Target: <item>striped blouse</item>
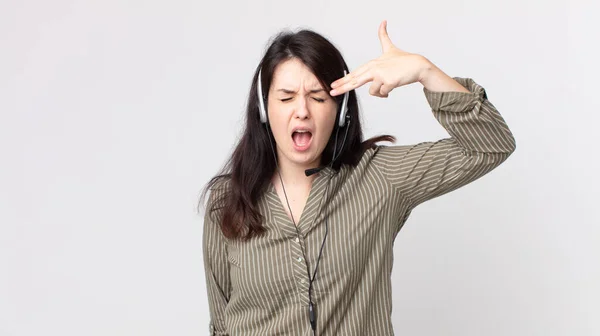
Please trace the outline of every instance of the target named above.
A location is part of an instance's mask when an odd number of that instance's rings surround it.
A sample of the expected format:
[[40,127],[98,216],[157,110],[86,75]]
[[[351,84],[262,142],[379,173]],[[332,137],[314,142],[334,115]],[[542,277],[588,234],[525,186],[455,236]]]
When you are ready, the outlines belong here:
[[[315,177],[303,212],[296,227],[288,217],[272,183],[257,205],[265,219],[266,234],[245,242],[226,239],[221,233],[215,213],[204,212],[203,251],[210,316],[210,335],[313,335],[308,312],[309,269],[312,276],[328,221],[328,233],[310,298],[315,306],[317,335],[393,335],[391,318],[392,304],[392,287],[393,245],[395,238],[412,211],[418,204],[456,189],[481,177],[502,163],[515,149],[514,137],[496,108],[488,101],[484,88],[468,78],[454,78],[471,92],[435,92],[424,89],[425,96],[436,119],[450,134],[450,138],[410,145],[378,146],[366,151],[356,167],[342,166],[338,173],[328,167]],[[224,189],[215,187],[208,198],[210,203]]]

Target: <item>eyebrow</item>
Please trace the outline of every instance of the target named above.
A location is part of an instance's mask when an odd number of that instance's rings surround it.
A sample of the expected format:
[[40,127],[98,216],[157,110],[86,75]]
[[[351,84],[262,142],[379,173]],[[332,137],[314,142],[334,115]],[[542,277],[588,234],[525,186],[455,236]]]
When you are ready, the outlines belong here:
[[[279,89],[276,91],[280,91],[283,92],[287,94],[293,94],[297,92],[292,90],[281,88],[283,89]],[[325,90],[321,88],[319,89],[314,89],[309,92],[311,93],[318,93],[323,91]]]

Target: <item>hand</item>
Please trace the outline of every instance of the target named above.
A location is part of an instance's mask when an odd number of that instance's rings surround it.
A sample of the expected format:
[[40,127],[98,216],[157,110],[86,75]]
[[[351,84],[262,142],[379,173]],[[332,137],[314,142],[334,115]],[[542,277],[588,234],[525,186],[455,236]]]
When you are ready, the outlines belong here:
[[393,89],[400,86],[410,84],[421,80],[425,71],[433,66],[425,57],[407,52],[395,47],[387,33],[387,21],[385,20],[380,24],[378,33],[382,48],[383,54],[379,57],[359,67],[342,78],[335,81],[331,84],[332,89],[329,93],[333,96],[339,95],[359,87],[368,82],[373,82],[368,92],[374,96],[386,98]]

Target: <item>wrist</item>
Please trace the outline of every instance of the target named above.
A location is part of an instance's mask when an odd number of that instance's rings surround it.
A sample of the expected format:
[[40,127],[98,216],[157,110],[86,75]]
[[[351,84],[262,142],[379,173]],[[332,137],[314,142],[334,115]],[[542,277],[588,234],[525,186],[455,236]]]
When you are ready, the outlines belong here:
[[436,66],[424,56],[420,56],[422,57],[418,78],[418,82],[425,86],[425,83],[428,82],[436,68]]
[[459,83],[445,73],[431,62],[427,60],[423,61],[423,62],[419,76],[419,81],[424,87],[426,89],[430,91],[446,92],[449,91],[462,92],[469,93],[470,91],[464,87]]

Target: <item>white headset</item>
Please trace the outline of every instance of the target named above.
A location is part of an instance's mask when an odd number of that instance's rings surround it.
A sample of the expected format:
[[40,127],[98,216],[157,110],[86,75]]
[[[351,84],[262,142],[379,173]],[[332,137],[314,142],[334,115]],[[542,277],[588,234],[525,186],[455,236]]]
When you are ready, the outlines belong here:
[[[267,123],[267,114],[263,96],[262,85],[261,79],[262,69],[259,71],[258,82],[258,93],[260,118],[261,123]],[[343,102],[341,106],[340,111],[338,126],[340,127],[344,127],[346,123],[347,105],[349,95],[349,91],[344,94]],[[344,69],[344,76],[347,75],[347,71]]]

